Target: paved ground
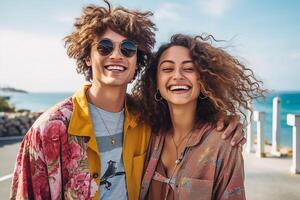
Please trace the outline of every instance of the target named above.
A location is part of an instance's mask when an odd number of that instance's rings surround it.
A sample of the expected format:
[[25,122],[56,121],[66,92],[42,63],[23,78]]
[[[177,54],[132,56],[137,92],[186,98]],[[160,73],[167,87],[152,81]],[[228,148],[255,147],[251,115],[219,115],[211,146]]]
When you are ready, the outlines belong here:
[[[19,140],[12,140],[8,141],[0,141],[0,156],[1,160],[0,165],[0,180],[4,178],[4,176],[11,174],[14,168],[15,161],[17,152],[19,145]],[[0,189],[1,199],[8,199],[9,195],[9,189],[11,182],[11,178],[8,179],[0,181]]]
[[[250,154],[244,153],[245,167],[245,174],[246,178],[245,183],[247,199],[250,200],[300,200],[300,175],[293,175],[288,172],[292,163],[291,158],[266,158],[260,159],[255,156],[255,154]],[[19,144],[18,140],[14,140],[12,141],[0,141],[0,156],[1,160],[0,165],[0,189],[1,199],[8,199],[9,195],[9,190],[11,178],[1,181],[1,179],[4,176],[12,173],[14,165],[16,155]]]
[[292,162],[291,158],[258,158],[253,154],[244,153],[245,171],[245,183],[246,193],[247,199],[252,200],[300,200],[300,175],[293,175],[289,172]]

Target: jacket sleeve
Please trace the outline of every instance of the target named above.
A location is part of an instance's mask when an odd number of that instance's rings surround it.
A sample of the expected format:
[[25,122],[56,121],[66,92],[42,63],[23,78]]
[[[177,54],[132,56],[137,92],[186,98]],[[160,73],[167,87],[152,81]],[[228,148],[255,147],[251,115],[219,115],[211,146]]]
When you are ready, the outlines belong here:
[[17,159],[15,167],[13,174],[11,190],[10,199],[50,199],[51,197],[49,187],[47,172],[47,167],[42,151],[42,143],[38,129],[30,128],[20,145],[19,151],[17,155]]
[[231,147],[228,143],[225,148],[221,151],[223,152],[222,156],[218,160],[221,162],[215,164],[219,165],[219,170],[216,182],[216,186],[213,192],[214,199],[223,200],[246,200],[245,194],[244,183],[244,167],[242,154],[238,147]]

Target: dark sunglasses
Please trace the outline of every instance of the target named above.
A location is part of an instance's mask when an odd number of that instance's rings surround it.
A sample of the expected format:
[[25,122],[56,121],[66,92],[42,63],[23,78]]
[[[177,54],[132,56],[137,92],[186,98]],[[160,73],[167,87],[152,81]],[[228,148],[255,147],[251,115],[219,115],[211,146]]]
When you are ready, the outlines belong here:
[[[137,46],[133,41],[129,40],[124,40],[120,43],[119,48],[120,52],[123,56],[127,57],[131,57],[135,55],[137,51]],[[106,56],[112,53],[114,49],[114,43],[109,39],[105,38],[103,39],[102,39],[98,42],[97,47],[98,52],[103,56]]]

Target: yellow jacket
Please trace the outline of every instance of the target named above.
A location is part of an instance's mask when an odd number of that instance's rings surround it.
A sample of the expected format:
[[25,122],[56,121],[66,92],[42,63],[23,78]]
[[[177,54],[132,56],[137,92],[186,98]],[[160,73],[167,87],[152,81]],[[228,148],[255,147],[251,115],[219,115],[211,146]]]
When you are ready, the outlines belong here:
[[[130,113],[127,106],[125,104],[124,134],[123,137],[123,159],[126,176],[126,183],[128,194],[128,199],[133,200],[138,199],[146,153],[150,137],[150,129],[146,124],[137,124],[137,117]],[[101,164],[101,160],[100,158],[101,154],[98,150],[96,140],[86,96],[86,92],[90,85],[86,85],[74,94],[73,99],[73,111],[68,129],[68,134],[76,136],[88,136],[90,139],[88,143],[88,157],[89,169],[91,176],[95,178],[99,186],[100,184]],[[99,199],[99,190],[93,199]]]

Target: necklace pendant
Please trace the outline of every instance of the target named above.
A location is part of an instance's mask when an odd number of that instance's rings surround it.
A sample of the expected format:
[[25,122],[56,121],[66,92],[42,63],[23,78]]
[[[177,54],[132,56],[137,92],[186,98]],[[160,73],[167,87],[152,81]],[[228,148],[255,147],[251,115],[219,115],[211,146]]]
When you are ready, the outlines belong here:
[[114,138],[112,136],[111,140],[111,144],[114,145],[116,142]]

